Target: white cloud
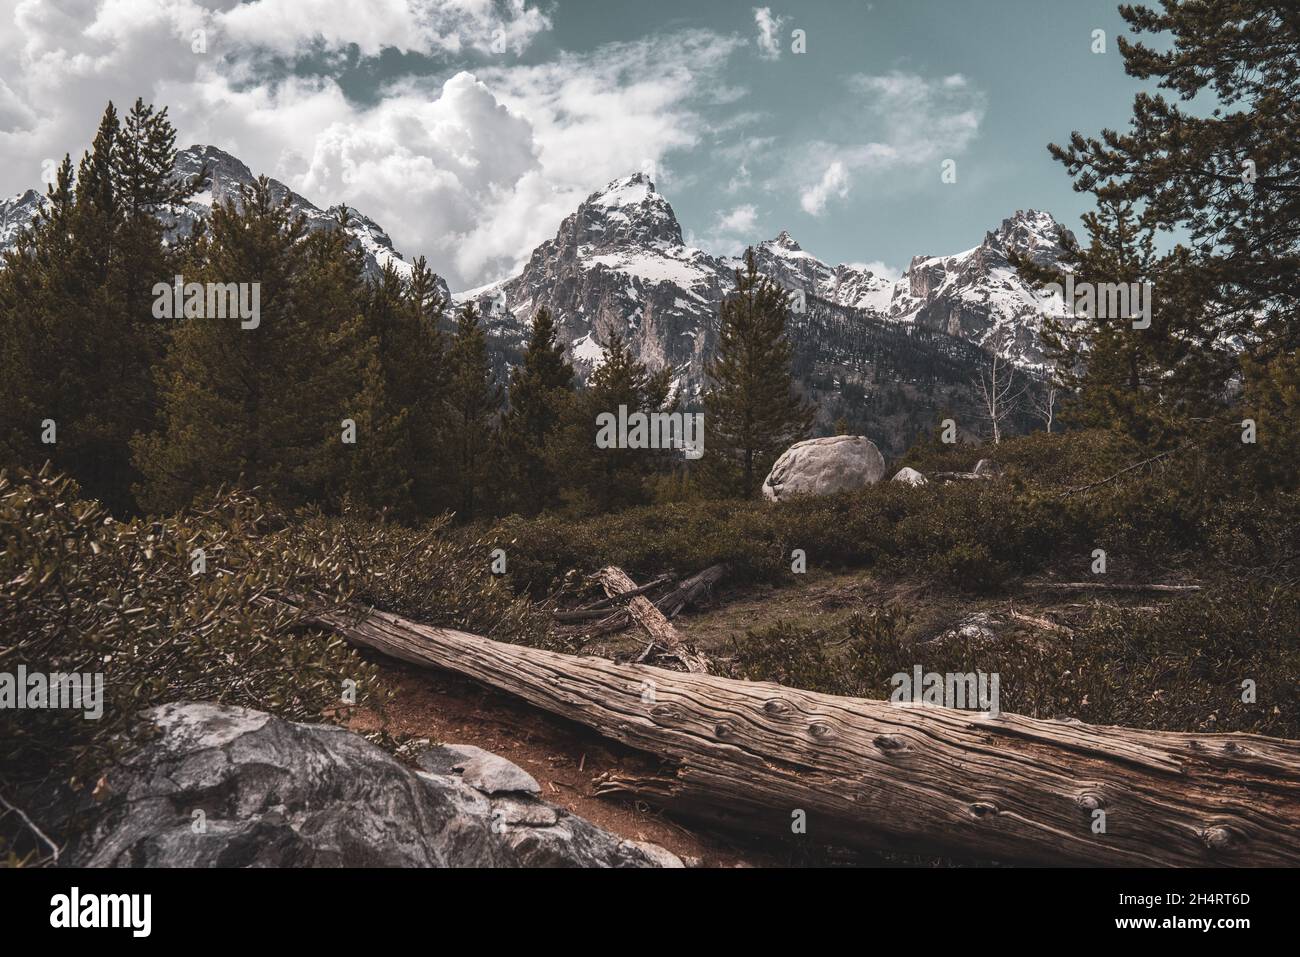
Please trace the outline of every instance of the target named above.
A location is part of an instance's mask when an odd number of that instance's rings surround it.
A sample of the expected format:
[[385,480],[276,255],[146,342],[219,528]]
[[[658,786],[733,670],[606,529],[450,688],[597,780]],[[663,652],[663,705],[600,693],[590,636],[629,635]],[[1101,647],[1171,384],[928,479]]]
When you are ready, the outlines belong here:
[[758,33],[756,40],[759,50],[760,57],[770,60],[780,59],[781,51],[781,32],[783,25],[788,21],[784,17],[773,15],[769,7],[755,7],[753,11]]
[[[736,94],[718,80],[727,57],[744,41],[696,30],[604,46],[584,55],[564,54],[543,65],[514,65],[477,54],[505,32],[506,42],[517,49],[548,27],[545,17],[519,0],[381,0],[360,10],[353,0],[306,0],[310,14],[288,0],[263,0],[243,5],[224,0],[211,10],[192,0],[79,0],[58,5],[31,0],[0,0],[0,156],[0,196],[39,184],[42,160],[84,150],[107,99],[126,106],[138,95],[170,110],[180,145],[211,143],[284,182],[321,206],[345,201],[385,226],[404,255],[425,254],[455,289],[504,276],[592,190],[649,162],[665,171],[664,155],[697,145],[709,130],[701,111]],[[373,103],[356,103],[329,77],[272,71],[269,55],[339,56],[352,43],[364,57],[390,47],[429,53],[458,49],[471,58],[460,72],[450,69],[445,80],[415,78],[392,84]],[[207,30],[207,54],[191,52],[192,30]]]
[[803,209],[810,214],[816,216],[824,212],[827,202],[832,198],[844,198],[849,193],[850,181],[845,164],[840,160],[834,160],[826,168],[819,182],[807,188],[801,193],[800,202]]
[[425,53],[471,49],[486,53],[521,52],[537,34],[550,29],[550,19],[538,8],[526,8],[523,0],[366,0],[363,6],[331,0],[257,0],[236,6],[220,17],[225,35],[232,43],[285,55],[304,53],[320,45],[332,50],[356,44],[362,56],[375,56],[385,49]]
[[742,161],[738,166],[734,174],[729,180],[725,188],[726,193],[734,193],[750,185],[752,178],[746,164]]
[[876,260],[868,262],[855,262],[847,264],[854,268],[870,272],[891,282],[895,282],[902,277],[902,269],[890,265],[882,261]]
[[858,129],[851,124],[840,141],[814,140],[801,147],[785,166],[794,170],[824,170],[819,182],[796,181],[804,211],[820,216],[831,198],[843,198],[860,176],[894,175],[893,183],[913,182],[915,176],[931,173],[938,179],[938,160],[961,154],[978,134],[986,106],[986,97],[959,74],[933,79],[897,71],[882,75],[855,74],[848,79],[849,92],[861,101]]
[[757,241],[758,213],[753,204],[743,204],[727,210],[719,211],[709,229],[702,236],[691,233],[687,237],[688,243],[717,255],[736,255],[747,246]]

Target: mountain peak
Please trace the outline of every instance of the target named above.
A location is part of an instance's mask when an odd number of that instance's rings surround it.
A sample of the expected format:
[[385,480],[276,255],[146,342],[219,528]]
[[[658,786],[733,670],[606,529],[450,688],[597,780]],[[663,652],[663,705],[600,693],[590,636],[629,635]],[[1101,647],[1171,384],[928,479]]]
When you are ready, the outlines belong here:
[[802,248],[786,229],[782,229],[773,239],[768,241],[768,245],[780,246],[783,249],[795,252],[803,252]]
[[1065,228],[1047,211],[1029,209],[1016,211],[1014,215],[1004,219],[997,228],[986,233],[983,245],[1004,254],[1013,250],[1041,264],[1048,264],[1057,260],[1064,251],[1065,244],[1074,242],[1074,235]]
[[612,180],[605,188],[594,193],[587,199],[586,203],[610,207],[617,207],[638,205],[655,200],[663,201],[662,197],[656,192],[654,184],[645,172],[637,172],[632,174]]
[[644,172],[636,172],[612,181],[604,188],[591,194],[580,206],[573,224],[561,227],[561,234],[576,227],[582,244],[661,243],[680,245],[682,241],[681,230],[670,204],[655,188],[650,176]]

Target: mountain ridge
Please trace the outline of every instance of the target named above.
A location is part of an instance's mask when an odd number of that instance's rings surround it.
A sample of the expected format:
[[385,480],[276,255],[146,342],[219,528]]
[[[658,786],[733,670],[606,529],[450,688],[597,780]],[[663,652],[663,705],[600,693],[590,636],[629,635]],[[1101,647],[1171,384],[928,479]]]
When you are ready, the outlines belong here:
[[[677,390],[689,398],[700,395],[716,339],[717,307],[734,286],[733,273],[744,264],[735,256],[718,256],[687,244],[673,208],[646,173],[634,171],[593,192],[562,221],[554,236],[533,249],[519,274],[453,295],[439,279],[448,301],[479,303],[490,335],[508,352],[522,347],[535,309],[546,305],[556,317],[563,343],[583,379],[601,362],[611,335],[617,333],[650,368],[673,367]],[[996,351],[1029,370],[1042,371],[1047,364],[1040,337],[1043,316],[1060,306],[1036,294],[1011,268],[1008,256],[1014,251],[1046,266],[1058,262],[1073,236],[1046,211],[1021,209],[989,231],[978,245],[953,255],[915,255],[900,278],[891,279],[849,262],[832,265],[803,249],[787,228],[753,246],[759,270],[790,291],[797,302],[815,299],[900,324],[912,324]],[[184,236],[222,200],[239,197],[255,178],[248,166],[228,152],[198,143],[177,153],[174,175],[190,177],[207,167],[209,185],[182,209],[168,240]],[[388,264],[405,276],[412,270],[379,224],[349,206],[349,233],[362,253],[367,275],[376,275]],[[33,189],[0,203],[0,252],[9,247],[47,200]],[[270,179],[272,196],[305,216],[309,230],[332,227],[340,207],[321,208],[277,180]]]

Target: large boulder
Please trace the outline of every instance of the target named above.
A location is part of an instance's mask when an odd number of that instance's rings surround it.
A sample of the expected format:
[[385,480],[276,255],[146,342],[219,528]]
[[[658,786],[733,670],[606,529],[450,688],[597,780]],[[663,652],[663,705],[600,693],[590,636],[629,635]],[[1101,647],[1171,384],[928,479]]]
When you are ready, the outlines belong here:
[[885,473],[884,458],[873,442],[862,436],[837,435],[799,442],[789,448],[777,459],[762,486],[763,495],[770,500],[781,501],[800,495],[826,495],[858,489],[879,482]]
[[[76,810],[86,826],[62,860],[76,866],[206,867],[211,866],[366,866],[468,867],[491,866],[682,866],[680,861],[662,848],[623,839],[536,797],[536,780],[502,758],[469,746],[433,747],[419,757],[421,767],[445,769],[446,774],[410,769],[361,736],[333,725],[292,723],[259,711],[208,703],[175,703],[149,710],[144,717],[159,732],[126,756],[96,789],[100,799]],[[470,772],[478,788],[455,771]]]

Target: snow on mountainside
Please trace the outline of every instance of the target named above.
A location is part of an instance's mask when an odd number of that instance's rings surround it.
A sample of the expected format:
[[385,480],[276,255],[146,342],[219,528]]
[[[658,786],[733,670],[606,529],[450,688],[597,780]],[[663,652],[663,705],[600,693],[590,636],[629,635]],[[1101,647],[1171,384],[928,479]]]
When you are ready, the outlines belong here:
[[[241,187],[251,186],[257,178],[246,165],[232,155],[212,146],[196,145],[178,152],[174,165],[174,175],[187,178],[197,175],[206,165],[210,179],[207,187],[197,194],[177,216],[175,228],[168,232],[169,241],[189,234],[198,220],[207,217],[216,204],[232,199],[238,204],[241,200]],[[393,247],[391,239],[379,225],[349,206],[351,221],[348,230],[364,258],[367,275],[376,275],[389,263],[402,275],[409,275],[412,268]],[[0,201],[0,254],[11,247],[46,200],[34,190],[30,190],[7,201]],[[287,197],[293,211],[304,216],[309,230],[325,229],[335,223],[340,207],[334,206],[323,210],[273,178],[270,182],[272,198],[279,203]],[[444,284],[442,292],[448,294]]]
[[[520,275],[455,295],[456,302],[478,301],[501,363],[524,346],[533,312],[545,304],[555,315],[562,339],[583,379],[603,360],[611,335],[617,332],[651,368],[673,367],[676,384],[688,397],[699,393],[715,343],[719,302],[733,289],[737,258],[718,257],[686,244],[672,207],[644,173],[615,180],[589,196],[560,226],[554,238],[536,247]],[[753,246],[760,271],[789,289],[867,317],[913,325],[997,350],[1024,367],[1041,367],[1045,362],[1039,335],[1044,311],[1060,311],[1061,302],[1047,303],[1016,275],[1006,256],[1015,250],[1042,264],[1056,263],[1063,253],[1062,238],[1073,240],[1047,212],[1028,210],[1007,218],[971,250],[948,256],[917,256],[897,282],[853,264],[829,265],[803,249],[786,231]],[[219,202],[240,196],[240,187],[253,184],[255,176],[239,159],[215,147],[198,145],[177,153],[175,175],[191,177],[206,165],[211,183],[182,210],[171,236],[184,235]],[[411,271],[379,224],[351,209],[350,232],[371,275],[389,264],[405,275]],[[0,204],[0,252],[11,246],[45,201],[41,194],[30,190]],[[334,221],[339,207],[322,209],[273,179],[272,196],[303,215],[310,229],[328,228]]]
[[885,314],[894,321],[911,322],[977,343],[991,351],[996,350],[1024,366],[1042,367],[1046,362],[1039,334],[1045,314],[1062,315],[1063,305],[1059,298],[1053,301],[1042,298],[1014,272],[1007,255],[1014,250],[1040,265],[1056,265],[1065,251],[1062,241],[1073,242],[1073,235],[1058,224],[1049,213],[1029,209],[1004,220],[996,230],[988,232],[980,246],[955,255],[936,257],[915,256],[893,295]]
[[[487,315],[489,331],[511,345],[522,343],[532,314],[542,305],[550,308],[579,373],[584,377],[602,360],[611,334],[618,333],[650,368],[673,367],[677,384],[687,396],[699,393],[715,340],[718,304],[732,288],[738,259],[714,256],[685,244],[671,207],[643,173],[616,180],[587,198],[560,226],[555,237],[535,248],[521,275],[455,295],[457,302],[476,301]],[[1031,210],[1007,219],[976,248],[948,257],[917,257],[897,282],[850,264],[831,266],[802,249],[787,231],[754,247],[759,270],[790,290],[883,319],[914,324],[1000,351],[1023,366],[1042,366],[1044,359],[1038,334],[1045,305],[1010,267],[1006,254],[1016,249],[1043,264],[1057,261],[1064,251],[1057,224],[1050,214]]]
[[670,366],[677,370],[677,385],[689,393],[698,388],[713,343],[710,320],[729,285],[731,264],[683,243],[681,230],[671,207],[643,173],[616,180],[592,195],[562,222],[554,238],[536,247],[520,276],[457,295],[457,301],[475,300],[487,315],[489,333],[521,341],[534,311],[545,304],[556,317],[559,333],[583,378],[601,361],[611,334],[619,333],[642,360],[655,369]]
[[44,201],[42,195],[35,190],[30,189],[7,200],[0,200],[0,254],[16,243],[19,235],[39,213]]

